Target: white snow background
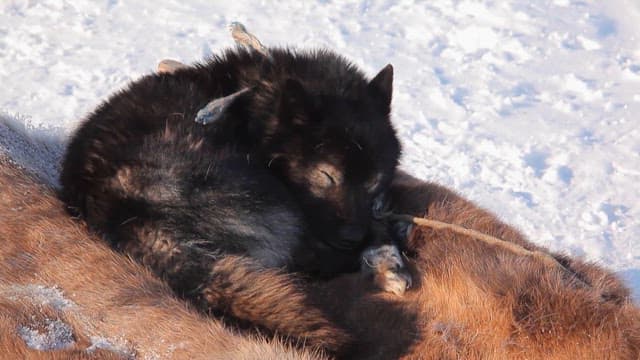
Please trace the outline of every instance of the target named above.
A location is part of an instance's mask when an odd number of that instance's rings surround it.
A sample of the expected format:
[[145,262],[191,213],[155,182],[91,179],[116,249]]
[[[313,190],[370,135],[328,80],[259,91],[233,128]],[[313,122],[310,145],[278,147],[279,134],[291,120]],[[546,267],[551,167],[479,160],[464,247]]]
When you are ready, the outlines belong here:
[[[404,147],[402,167],[417,176],[444,184],[492,211],[521,230],[536,243],[597,262],[620,273],[634,290],[636,300],[640,300],[640,28],[640,0],[580,1],[576,0],[438,1],[267,1],[153,0],[5,0],[0,3],[0,116],[15,132],[0,124],[0,150],[7,152],[54,184],[62,145],[81,119],[107,96],[142,75],[153,71],[158,61],[166,57],[192,63],[233,44],[226,28],[231,21],[241,21],[267,45],[294,45],[300,47],[329,47],[348,57],[372,76],[387,63],[395,65],[393,120]],[[21,140],[17,134],[27,134],[28,140]]]

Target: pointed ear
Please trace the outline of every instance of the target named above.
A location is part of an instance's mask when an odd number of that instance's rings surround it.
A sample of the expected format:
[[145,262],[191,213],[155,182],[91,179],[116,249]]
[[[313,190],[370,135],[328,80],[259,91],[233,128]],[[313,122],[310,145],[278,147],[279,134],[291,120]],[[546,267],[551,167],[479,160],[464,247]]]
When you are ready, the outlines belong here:
[[299,81],[292,79],[287,79],[282,87],[279,109],[279,116],[282,121],[292,123],[298,125],[303,125],[306,121],[308,117],[308,112],[311,106],[310,103],[310,99],[303,85]]
[[393,68],[391,64],[388,64],[369,82],[368,87],[370,93],[375,97],[377,102],[388,112],[390,108],[392,96],[393,82]]

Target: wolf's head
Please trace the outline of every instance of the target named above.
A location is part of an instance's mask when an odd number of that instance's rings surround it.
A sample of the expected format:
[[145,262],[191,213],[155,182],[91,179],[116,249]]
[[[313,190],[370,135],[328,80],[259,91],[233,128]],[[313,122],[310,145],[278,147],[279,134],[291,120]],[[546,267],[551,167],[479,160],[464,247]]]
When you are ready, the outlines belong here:
[[271,96],[257,96],[257,104],[253,109],[264,109],[267,101],[276,106],[276,110],[267,114],[255,114],[250,117],[261,119],[259,124],[249,129],[255,131],[253,138],[264,161],[280,179],[288,185],[298,200],[315,234],[334,247],[342,249],[352,249],[360,246],[369,228],[374,200],[383,194],[393,176],[400,152],[400,145],[389,118],[392,93],[393,69],[389,64],[371,80],[352,81],[348,84],[337,84],[333,81],[309,81],[304,78],[287,78],[263,90]]

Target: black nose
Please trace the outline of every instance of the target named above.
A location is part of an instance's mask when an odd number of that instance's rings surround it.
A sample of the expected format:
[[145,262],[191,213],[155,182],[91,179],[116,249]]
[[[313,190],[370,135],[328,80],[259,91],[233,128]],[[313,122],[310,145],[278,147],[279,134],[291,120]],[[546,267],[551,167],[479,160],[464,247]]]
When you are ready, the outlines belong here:
[[382,219],[385,215],[387,205],[387,201],[385,193],[381,193],[374,198],[372,206],[372,214],[373,218],[378,219]]
[[358,242],[363,239],[367,231],[366,227],[357,225],[346,225],[342,226],[339,233],[340,237],[351,242]]

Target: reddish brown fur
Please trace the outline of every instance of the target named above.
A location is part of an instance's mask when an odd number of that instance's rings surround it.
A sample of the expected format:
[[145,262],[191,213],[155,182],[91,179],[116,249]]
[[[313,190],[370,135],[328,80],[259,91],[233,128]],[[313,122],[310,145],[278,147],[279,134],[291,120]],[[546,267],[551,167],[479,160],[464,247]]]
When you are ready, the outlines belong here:
[[[60,320],[67,324],[71,322],[60,312],[48,306],[44,307],[29,303],[20,303],[4,298],[0,298],[0,351],[2,358],[23,359],[44,359],[51,360],[82,359],[127,359],[127,355],[102,349],[90,352],[84,351],[91,346],[91,340],[81,331],[74,327],[75,346],[71,348],[52,351],[42,351],[29,348],[21,337],[17,336],[17,329],[23,326],[31,326],[41,324],[48,319]],[[6,288],[4,284],[0,288]]]
[[[380,292],[358,274],[344,276],[313,288],[311,293],[355,338],[351,358],[467,359],[638,359],[640,352],[640,312],[632,303],[627,289],[613,274],[592,264],[562,256],[555,256],[575,277],[568,277],[566,272],[540,263],[538,259],[523,256],[450,232],[421,228],[414,231],[408,244],[414,275],[414,287],[402,297]],[[186,344],[172,353],[172,358],[311,358],[307,355],[288,351],[282,345],[235,335],[216,322],[203,320],[170,295],[168,289],[142,268],[111,251],[65,215],[49,190],[39,185],[5,159],[0,159],[0,294],[0,353],[16,358],[120,358],[126,355],[102,350],[89,355],[85,351],[91,335],[125,339],[127,346],[139,356],[168,353],[170,344]],[[394,210],[457,224],[517,243],[528,249],[545,250],[531,244],[516,230],[500,222],[492,215],[444,188],[400,175],[393,185]],[[16,334],[16,328],[34,321],[39,318],[59,319],[73,326],[76,343],[74,348],[43,353],[28,348]],[[7,294],[15,287],[29,284],[55,285],[78,307],[64,310],[38,306]],[[285,288],[298,285],[283,282]]]
[[[318,347],[332,353],[338,353],[350,340],[350,336],[330,322],[313,301],[314,299],[307,298],[300,280],[278,270],[265,268],[248,257],[228,255],[213,264],[211,281],[207,283],[203,291],[205,306],[216,309],[226,309],[235,316],[245,319],[260,319],[260,324],[269,329],[278,328],[287,330],[287,334],[295,334],[299,340],[309,346]],[[230,305],[224,301],[233,297],[235,301]]]
[[[101,350],[91,353],[86,352],[90,337],[98,336],[123,343],[129,353],[141,358],[157,356],[175,359],[219,358],[224,359],[309,359],[317,357],[301,352],[293,351],[280,343],[232,333],[216,321],[204,319],[172,296],[169,288],[143,268],[124,257],[113,252],[99,240],[88,235],[86,229],[70,219],[63,210],[63,206],[50,191],[5,158],[0,155],[0,353],[2,358],[64,359],[73,358],[123,358],[128,354]],[[20,326],[33,326],[39,319],[57,319],[71,326],[74,331],[75,345],[68,349],[43,352],[30,349],[16,333]],[[20,289],[40,285],[58,289],[75,305],[63,308],[35,303],[20,295]]]
[[[523,256],[452,232],[420,228],[414,230],[408,244],[414,269],[414,287],[402,297],[377,292],[355,275],[345,276],[326,286],[319,285],[315,290],[316,296],[328,300],[327,307],[337,315],[342,315],[342,325],[351,330],[358,343],[354,348],[353,358],[382,359],[402,358],[417,359],[638,359],[640,355],[640,311],[632,302],[628,290],[613,274],[595,265],[567,257],[554,255],[570,272],[543,264],[536,258]],[[401,173],[396,179],[392,189],[395,211],[456,224],[519,244],[528,249],[546,250],[532,244],[513,228],[497,220],[495,216],[440,186],[419,181]]]

